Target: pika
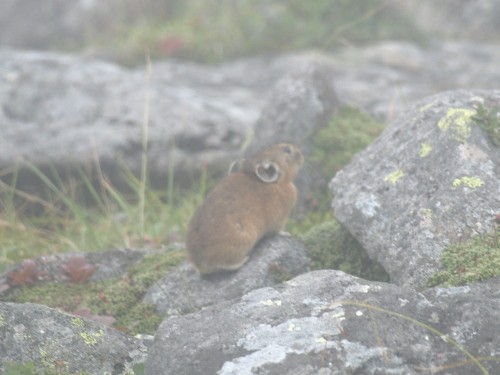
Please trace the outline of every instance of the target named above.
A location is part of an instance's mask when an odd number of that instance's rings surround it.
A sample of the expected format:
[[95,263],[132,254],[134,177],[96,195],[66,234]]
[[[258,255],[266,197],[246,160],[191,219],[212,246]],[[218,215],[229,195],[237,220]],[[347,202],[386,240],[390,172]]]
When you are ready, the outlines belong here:
[[257,242],[265,236],[278,233],[283,227],[297,201],[297,190],[293,182],[304,161],[301,151],[295,145],[283,143],[268,148],[248,159],[241,160],[232,167],[229,174],[218,183],[192,217],[188,229],[186,243],[188,258],[201,274],[207,275],[224,270],[236,270],[243,266]]

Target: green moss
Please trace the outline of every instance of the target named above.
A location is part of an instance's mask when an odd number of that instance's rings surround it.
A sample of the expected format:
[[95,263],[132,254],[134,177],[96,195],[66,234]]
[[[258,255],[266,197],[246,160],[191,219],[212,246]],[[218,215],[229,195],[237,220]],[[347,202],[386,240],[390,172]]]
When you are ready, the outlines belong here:
[[14,363],[7,363],[6,365],[4,374],[7,375],[32,375],[37,373],[36,368],[33,362],[27,362],[22,364]]
[[356,276],[370,280],[383,281],[389,281],[389,276],[382,267],[371,260],[357,240],[337,221],[332,220],[323,223],[313,228],[307,233],[302,238],[307,248],[309,255],[312,259],[311,266],[312,269],[337,269]]
[[23,363],[14,363],[12,362],[5,365],[4,375],[33,375],[37,374],[42,375],[91,375],[87,372],[69,372],[66,368],[48,369],[41,369],[35,365],[32,361],[30,361]]
[[330,178],[350,161],[355,154],[365,148],[380,134],[384,126],[360,110],[352,107],[343,107],[339,111],[324,128],[318,130],[312,140],[313,148],[311,156],[307,159],[307,169],[317,171],[320,179],[324,179],[323,188],[312,193],[308,200],[308,215],[297,220],[291,220],[287,225],[286,229],[296,235],[304,234],[314,226],[331,219],[331,203],[332,197],[327,185],[326,177]]
[[479,281],[498,276],[500,276],[500,231],[487,235],[474,237],[469,243],[453,244],[444,250],[441,257],[441,261],[443,269],[428,279],[427,284],[429,287],[438,286],[457,286]]
[[[161,253],[148,256],[130,269],[128,275],[123,278],[100,282],[82,284],[62,283],[47,283],[18,289],[12,294],[11,299],[16,302],[29,302],[42,304],[55,308],[59,308],[70,313],[84,307],[90,308],[92,315],[111,316],[116,319],[114,326],[123,331],[130,334],[144,333],[153,334],[163,318],[155,313],[154,306],[142,303],[141,301],[149,286],[167,273],[169,269],[184,259],[183,252],[166,251]],[[74,326],[78,326],[79,322],[77,317],[71,321]]]
[[332,175],[343,167],[348,164],[354,155],[368,146],[381,132],[384,128],[384,125],[380,123],[359,109],[351,107],[343,107],[339,111],[331,120],[327,126],[319,130],[315,135],[313,139],[313,151],[310,161],[322,169],[324,175]]

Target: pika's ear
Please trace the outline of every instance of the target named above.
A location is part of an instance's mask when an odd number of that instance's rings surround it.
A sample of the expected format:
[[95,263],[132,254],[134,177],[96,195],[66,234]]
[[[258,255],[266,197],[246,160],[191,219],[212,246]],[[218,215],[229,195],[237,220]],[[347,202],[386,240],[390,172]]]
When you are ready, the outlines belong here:
[[228,174],[240,172],[243,170],[243,166],[245,161],[245,159],[240,159],[242,160],[237,160],[232,162],[229,167],[227,175]]
[[266,183],[272,183],[277,181],[280,175],[280,170],[279,166],[275,163],[266,160],[256,165],[255,169],[255,173],[260,180]]

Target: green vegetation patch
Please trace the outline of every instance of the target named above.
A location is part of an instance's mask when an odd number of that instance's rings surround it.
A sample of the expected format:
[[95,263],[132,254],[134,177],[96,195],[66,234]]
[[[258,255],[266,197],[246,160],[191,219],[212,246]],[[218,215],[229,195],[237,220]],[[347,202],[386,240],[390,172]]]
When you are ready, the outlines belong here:
[[356,239],[337,221],[331,220],[318,225],[313,228],[303,236],[302,240],[304,241],[309,254],[312,260],[311,265],[311,269],[337,269],[345,272],[365,279],[379,281],[389,281],[389,276],[381,266],[377,264],[369,258],[366,252]]
[[324,175],[331,175],[336,172],[349,163],[354,155],[368,146],[384,129],[384,125],[373,118],[361,110],[353,107],[346,106],[340,109],[338,113],[331,120],[327,126],[321,129],[314,135],[313,142],[313,150],[311,162],[318,165],[323,171]]
[[500,146],[500,106],[495,106],[491,108],[486,108],[482,105],[479,105],[476,113],[472,118],[475,124],[476,124],[488,134],[492,141],[496,146]]
[[170,17],[149,16],[147,22],[128,23],[115,27],[116,33],[108,36],[96,35],[96,43],[117,48],[122,56],[130,58],[136,62],[143,62],[145,49],[149,50],[153,57],[173,56],[206,62],[215,62],[258,54],[273,54],[305,49],[330,49],[341,46],[362,44],[385,39],[401,39],[425,42],[426,39],[405,13],[399,12],[382,0],[347,1],[343,0],[316,0],[312,3],[301,0],[276,1],[262,0],[186,0],[177,2]]
[[22,303],[27,302],[42,304],[54,308],[58,308],[71,313],[76,313],[82,309],[89,309],[92,316],[99,321],[103,321],[107,318],[115,318],[114,327],[128,334],[134,335],[139,333],[154,334],[163,317],[155,313],[154,306],[142,303],[142,299],[150,285],[165,275],[170,268],[180,263],[184,259],[184,255],[181,251],[171,252],[165,252],[148,256],[131,268],[127,275],[117,280],[81,284],[65,283],[47,283],[18,289],[10,296],[9,300]]
[[312,154],[308,159],[306,168],[315,171],[319,171],[319,178],[325,180],[320,184],[324,187],[313,192],[311,197],[307,197],[309,201],[309,211],[306,216],[299,219],[290,221],[286,228],[292,233],[299,235],[305,233],[317,224],[331,220],[331,205],[332,197],[328,187],[327,179],[332,177],[336,172],[349,163],[354,155],[368,146],[384,129],[384,125],[380,123],[361,110],[347,106],[341,108],[338,113],[333,116],[329,123],[314,134],[312,141],[313,147]]
[[431,287],[436,286],[457,286],[479,281],[498,276],[500,276],[500,231],[496,230],[494,233],[483,236],[477,236],[467,243],[454,244],[445,249],[441,257],[441,261],[443,269],[428,279],[427,286]]
[[60,367],[49,369],[40,369],[31,361],[23,363],[7,363],[5,366],[4,375],[33,375],[37,374],[44,375],[91,375],[87,372],[69,372],[66,368],[62,363]]

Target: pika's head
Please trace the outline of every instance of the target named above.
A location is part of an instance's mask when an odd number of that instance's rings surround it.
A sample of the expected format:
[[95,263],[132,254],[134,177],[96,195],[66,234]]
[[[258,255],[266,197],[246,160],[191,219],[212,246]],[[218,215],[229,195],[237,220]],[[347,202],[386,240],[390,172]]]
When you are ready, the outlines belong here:
[[270,147],[258,153],[252,157],[241,161],[235,164],[231,168],[231,172],[240,171],[247,174],[253,175],[265,183],[275,183],[294,180],[304,160],[303,156],[299,148],[292,144],[282,143]]

